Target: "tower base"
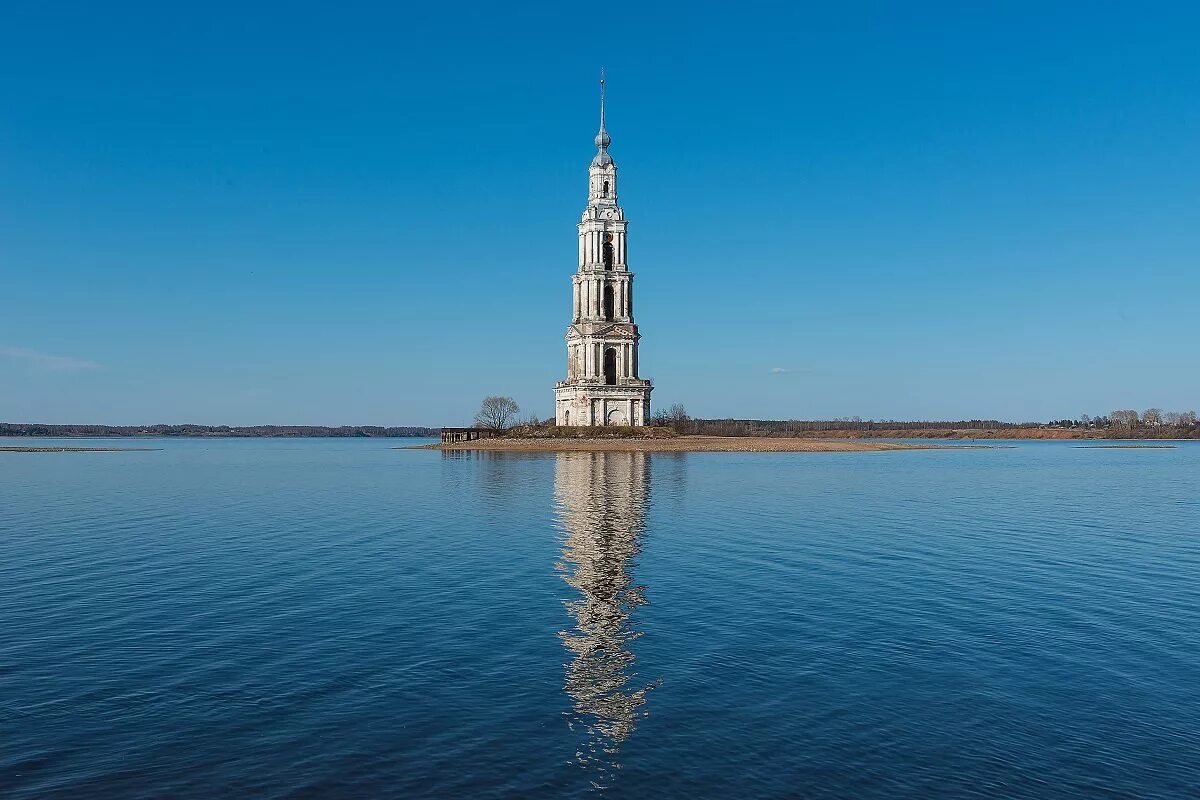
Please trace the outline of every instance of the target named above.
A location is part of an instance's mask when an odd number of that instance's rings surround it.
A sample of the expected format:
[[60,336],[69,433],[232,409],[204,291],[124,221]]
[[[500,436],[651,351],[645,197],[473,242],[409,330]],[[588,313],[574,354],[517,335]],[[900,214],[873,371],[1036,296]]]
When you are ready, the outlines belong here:
[[558,426],[582,427],[587,426],[645,426],[650,416],[650,396],[653,388],[648,381],[637,381],[637,384],[621,385],[585,384],[570,382],[559,383],[555,388],[556,422]]

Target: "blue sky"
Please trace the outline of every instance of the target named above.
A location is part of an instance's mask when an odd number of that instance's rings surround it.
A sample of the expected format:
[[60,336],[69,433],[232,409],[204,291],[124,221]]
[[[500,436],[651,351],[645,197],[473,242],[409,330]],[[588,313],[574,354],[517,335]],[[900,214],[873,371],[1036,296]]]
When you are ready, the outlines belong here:
[[512,394],[528,412],[552,414],[552,383],[563,376],[576,232],[596,125],[596,71],[608,67],[612,152],[620,168],[642,335],[642,373],[656,380],[655,400],[702,416],[1039,419],[1123,409],[1200,407],[1200,262],[1200,60],[1194,44],[1200,16],[1195,4],[1038,3],[852,4],[435,4],[8,3],[0,16],[0,420],[135,423],[463,424],[486,393]]

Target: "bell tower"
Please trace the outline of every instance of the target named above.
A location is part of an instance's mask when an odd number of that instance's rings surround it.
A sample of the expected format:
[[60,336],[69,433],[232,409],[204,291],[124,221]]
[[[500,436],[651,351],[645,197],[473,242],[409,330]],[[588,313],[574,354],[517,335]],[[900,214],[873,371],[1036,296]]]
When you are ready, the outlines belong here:
[[588,201],[578,226],[578,268],[572,277],[573,305],[571,324],[566,332],[567,356],[567,378],[555,386],[556,422],[561,426],[644,425],[649,418],[651,383],[639,377],[638,346],[640,335],[633,316],[633,275],[627,266],[627,222],[618,201],[617,167],[608,151],[611,142],[605,119],[605,78],[602,70],[600,82],[600,128],[595,140],[597,151],[589,167]]

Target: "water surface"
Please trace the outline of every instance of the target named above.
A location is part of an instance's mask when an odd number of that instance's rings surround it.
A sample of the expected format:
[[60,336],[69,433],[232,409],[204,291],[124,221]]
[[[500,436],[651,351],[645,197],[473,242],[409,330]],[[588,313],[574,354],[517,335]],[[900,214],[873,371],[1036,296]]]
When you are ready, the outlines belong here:
[[1087,450],[1068,443],[1019,442],[1014,449],[869,453],[498,454],[392,450],[397,440],[163,440],[141,443],[161,451],[120,453],[0,453],[0,796],[19,798],[397,797],[1175,798],[1200,796],[1200,446],[1184,442],[1175,450]]

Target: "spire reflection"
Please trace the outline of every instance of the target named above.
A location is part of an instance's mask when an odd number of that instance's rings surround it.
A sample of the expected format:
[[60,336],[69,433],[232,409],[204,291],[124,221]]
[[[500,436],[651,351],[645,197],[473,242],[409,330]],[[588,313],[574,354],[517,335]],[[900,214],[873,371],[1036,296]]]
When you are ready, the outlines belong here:
[[644,587],[634,584],[632,574],[645,524],[649,479],[649,456],[640,452],[570,452],[557,454],[555,468],[557,515],[564,537],[561,561],[555,566],[578,595],[563,603],[574,620],[574,628],[559,634],[572,659],[566,666],[565,689],[573,704],[567,716],[571,728],[585,737],[576,756],[598,789],[607,786],[618,763],[619,747],[633,732],[648,693],[658,682],[640,686],[629,644],[641,634],[632,627],[631,616],[645,602]]

